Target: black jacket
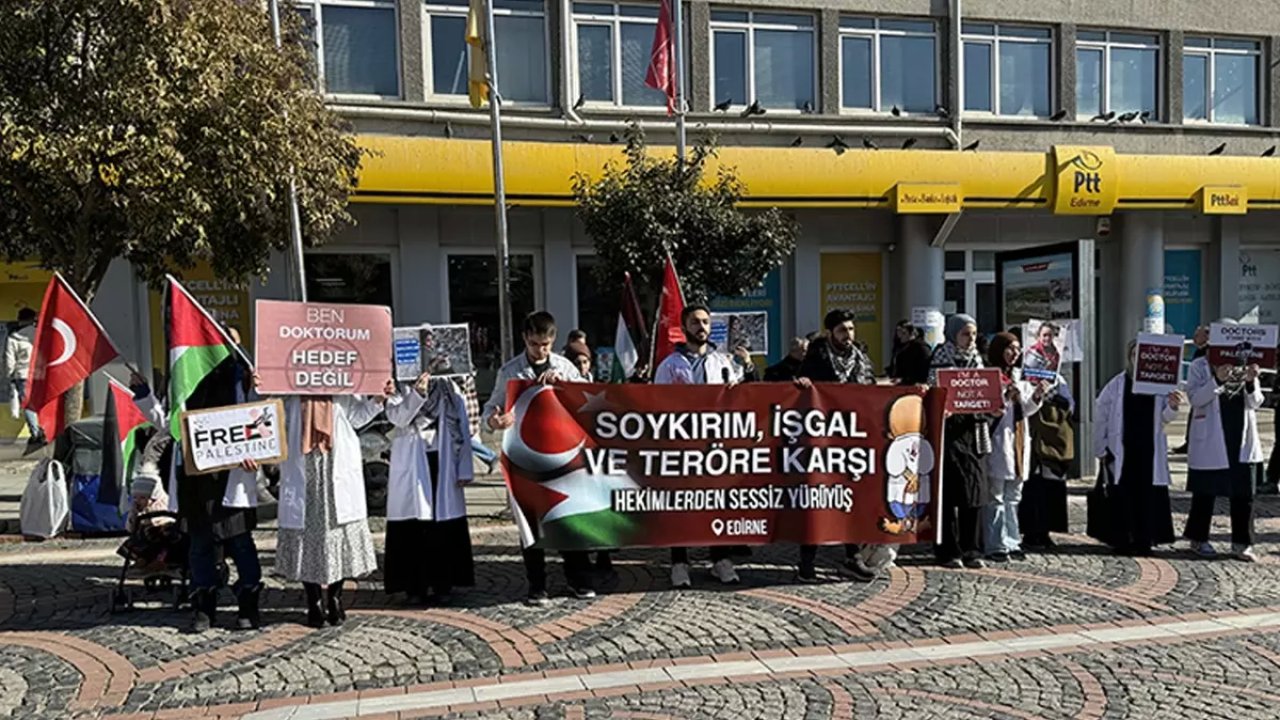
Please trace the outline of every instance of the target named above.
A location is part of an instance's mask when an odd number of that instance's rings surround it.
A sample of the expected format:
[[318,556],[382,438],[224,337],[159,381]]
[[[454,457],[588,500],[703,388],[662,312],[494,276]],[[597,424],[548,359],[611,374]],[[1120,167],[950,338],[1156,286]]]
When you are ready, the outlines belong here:
[[[813,382],[822,382],[835,383],[840,382],[832,359],[833,351],[828,338],[822,336],[812,342],[798,372],[798,377],[804,377]],[[854,351],[857,355],[854,369],[847,382],[858,384],[874,384],[875,378],[870,361],[865,354],[855,347]]]
[[764,375],[764,381],[769,382],[789,382],[793,380],[797,377],[803,361],[795,359],[790,354],[776,364],[766,368]]

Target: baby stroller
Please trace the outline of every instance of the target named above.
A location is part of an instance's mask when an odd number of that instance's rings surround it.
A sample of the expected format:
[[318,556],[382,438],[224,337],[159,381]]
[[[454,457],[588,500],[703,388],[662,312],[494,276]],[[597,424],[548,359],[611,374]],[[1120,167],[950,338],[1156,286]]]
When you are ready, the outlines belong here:
[[[127,525],[129,536],[116,552],[124,559],[117,587],[112,596],[111,612],[131,611],[134,606],[134,593],[127,585],[130,578],[141,579],[144,594],[148,596],[158,593],[170,592],[173,609],[178,610],[189,600],[189,575],[188,568],[189,538],[181,529],[177,514],[168,510],[168,496],[155,477],[137,476],[133,482]],[[225,585],[228,572],[224,562],[219,561],[218,571]]]

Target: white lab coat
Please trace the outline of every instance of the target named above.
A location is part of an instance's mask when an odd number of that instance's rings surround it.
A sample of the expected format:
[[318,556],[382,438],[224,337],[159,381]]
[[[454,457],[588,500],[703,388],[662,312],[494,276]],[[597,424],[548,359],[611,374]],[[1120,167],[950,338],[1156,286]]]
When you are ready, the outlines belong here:
[[[744,376],[743,369],[735,362],[731,356],[717,351],[713,348],[709,348],[704,361],[705,376],[703,384],[725,384],[726,370],[729,383],[737,383],[742,381]],[[696,384],[692,363],[682,352],[677,351],[672,353],[659,364],[654,376],[653,384]]]
[[[382,411],[381,405],[375,399],[357,396],[333,396],[333,433],[330,460],[333,470],[332,490],[337,523],[341,525],[367,518],[367,511],[361,450],[356,429],[368,423]],[[279,528],[297,530],[304,529],[306,508],[305,499],[306,484],[305,461],[301,448],[303,426],[300,400],[298,396],[285,397],[285,417],[288,436],[288,458],[280,465]]]
[[[1229,467],[1229,458],[1221,420],[1220,394],[1225,390],[1218,383],[1206,358],[1199,358],[1192,362],[1188,372],[1187,391],[1191,404],[1190,435],[1188,449],[1188,467],[1194,470],[1221,470]],[[1238,461],[1244,463],[1262,463],[1264,458],[1257,422],[1257,410],[1265,399],[1259,383],[1254,383],[1252,390],[1244,393],[1245,414],[1242,444],[1238,451]]]
[[[465,399],[452,382],[446,379],[434,379],[430,382],[445,382],[450,385],[446,401],[454,404],[454,411],[459,417],[464,437],[458,439],[451,424],[443,421],[443,413],[432,428],[428,428],[428,419],[421,411],[427,399],[410,386],[400,394],[387,399],[385,409],[388,420],[393,424],[390,472],[387,501],[387,520],[450,520],[465,516],[466,508],[462,484],[473,480],[473,454],[470,438],[465,436],[469,426]],[[426,455],[429,450],[438,450],[438,479],[436,492],[432,494],[432,479]]]
[[1015,456],[1015,427],[1014,423],[1015,407],[1013,402],[1005,398],[1005,411],[991,430],[992,451],[987,460],[989,479],[994,482],[1015,480],[1024,481],[1028,479],[1031,466],[1032,445],[1029,423],[1029,418],[1039,412],[1042,403],[1033,399],[1035,388],[1033,384],[1022,379],[1020,370],[1014,368],[1012,377],[1021,394],[1021,405],[1023,416],[1021,421],[1024,438],[1021,476],[1017,471],[1018,467]]
[[[1125,461],[1124,430],[1124,413],[1126,373],[1120,373],[1110,380],[1096,399],[1094,416],[1094,448],[1098,458],[1104,458],[1109,450],[1114,460],[1112,481],[1116,486],[1120,483]],[[1152,460],[1153,475],[1152,484],[1157,487],[1166,487],[1170,485],[1167,440],[1164,427],[1175,419],[1177,413],[1170,408],[1167,394],[1155,396],[1153,424],[1154,442],[1154,456]]]

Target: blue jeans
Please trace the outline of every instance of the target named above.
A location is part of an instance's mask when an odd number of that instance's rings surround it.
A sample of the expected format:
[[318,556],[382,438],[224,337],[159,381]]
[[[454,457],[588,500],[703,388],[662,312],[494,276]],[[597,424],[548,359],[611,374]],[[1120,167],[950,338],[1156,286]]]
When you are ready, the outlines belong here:
[[984,551],[988,554],[1004,554],[1021,551],[1021,535],[1018,514],[1018,506],[1022,498],[1023,480],[1003,480],[991,479],[990,483],[993,501],[983,508],[984,540]]
[[480,438],[478,436],[471,438],[473,453],[476,457],[487,465],[492,466],[497,462],[498,456],[494,451],[484,444]]
[[[29,409],[23,411],[30,437],[35,438],[42,436],[42,431],[39,425],[37,413]],[[26,378],[14,378],[12,382],[14,390],[17,394],[20,402],[26,401]]]
[[[214,536],[211,528],[194,528],[190,534],[189,564],[192,587],[196,589],[216,589],[218,582],[216,550],[219,542]],[[235,564],[238,578],[231,588],[238,597],[243,590],[257,586],[261,582],[261,567],[257,549],[251,533],[246,532],[221,541],[224,556]]]

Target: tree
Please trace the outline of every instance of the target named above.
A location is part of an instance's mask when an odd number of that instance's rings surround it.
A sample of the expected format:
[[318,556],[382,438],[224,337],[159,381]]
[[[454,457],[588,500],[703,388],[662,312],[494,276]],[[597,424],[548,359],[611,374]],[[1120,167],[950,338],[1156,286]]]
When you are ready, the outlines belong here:
[[229,0],[0,0],[0,253],[11,259],[35,259],[62,274],[87,302],[92,300],[112,259],[126,258],[144,279],[157,285],[165,273],[207,258],[221,277],[240,279],[265,272],[271,250],[289,247],[287,179],[296,177],[304,239],[318,245],[351,220],[345,208],[363,154],[343,121],[328,110],[317,92],[311,45],[297,13],[284,12],[284,47],[277,50],[263,3]]
[[672,254],[687,300],[700,302],[716,296],[737,296],[759,287],[767,274],[793,252],[798,232],[798,223],[775,208],[746,214],[737,207],[745,189],[733,168],[720,166],[713,181],[707,179],[708,163],[717,153],[713,138],[700,138],[682,167],[675,158],[656,158],[649,154],[642,130],[634,124],[627,133],[624,165],[609,163],[598,181],[579,173],[573,183],[578,215],[596,248],[598,277],[605,284],[619,283],[625,271],[652,287],[657,282],[668,251]]

